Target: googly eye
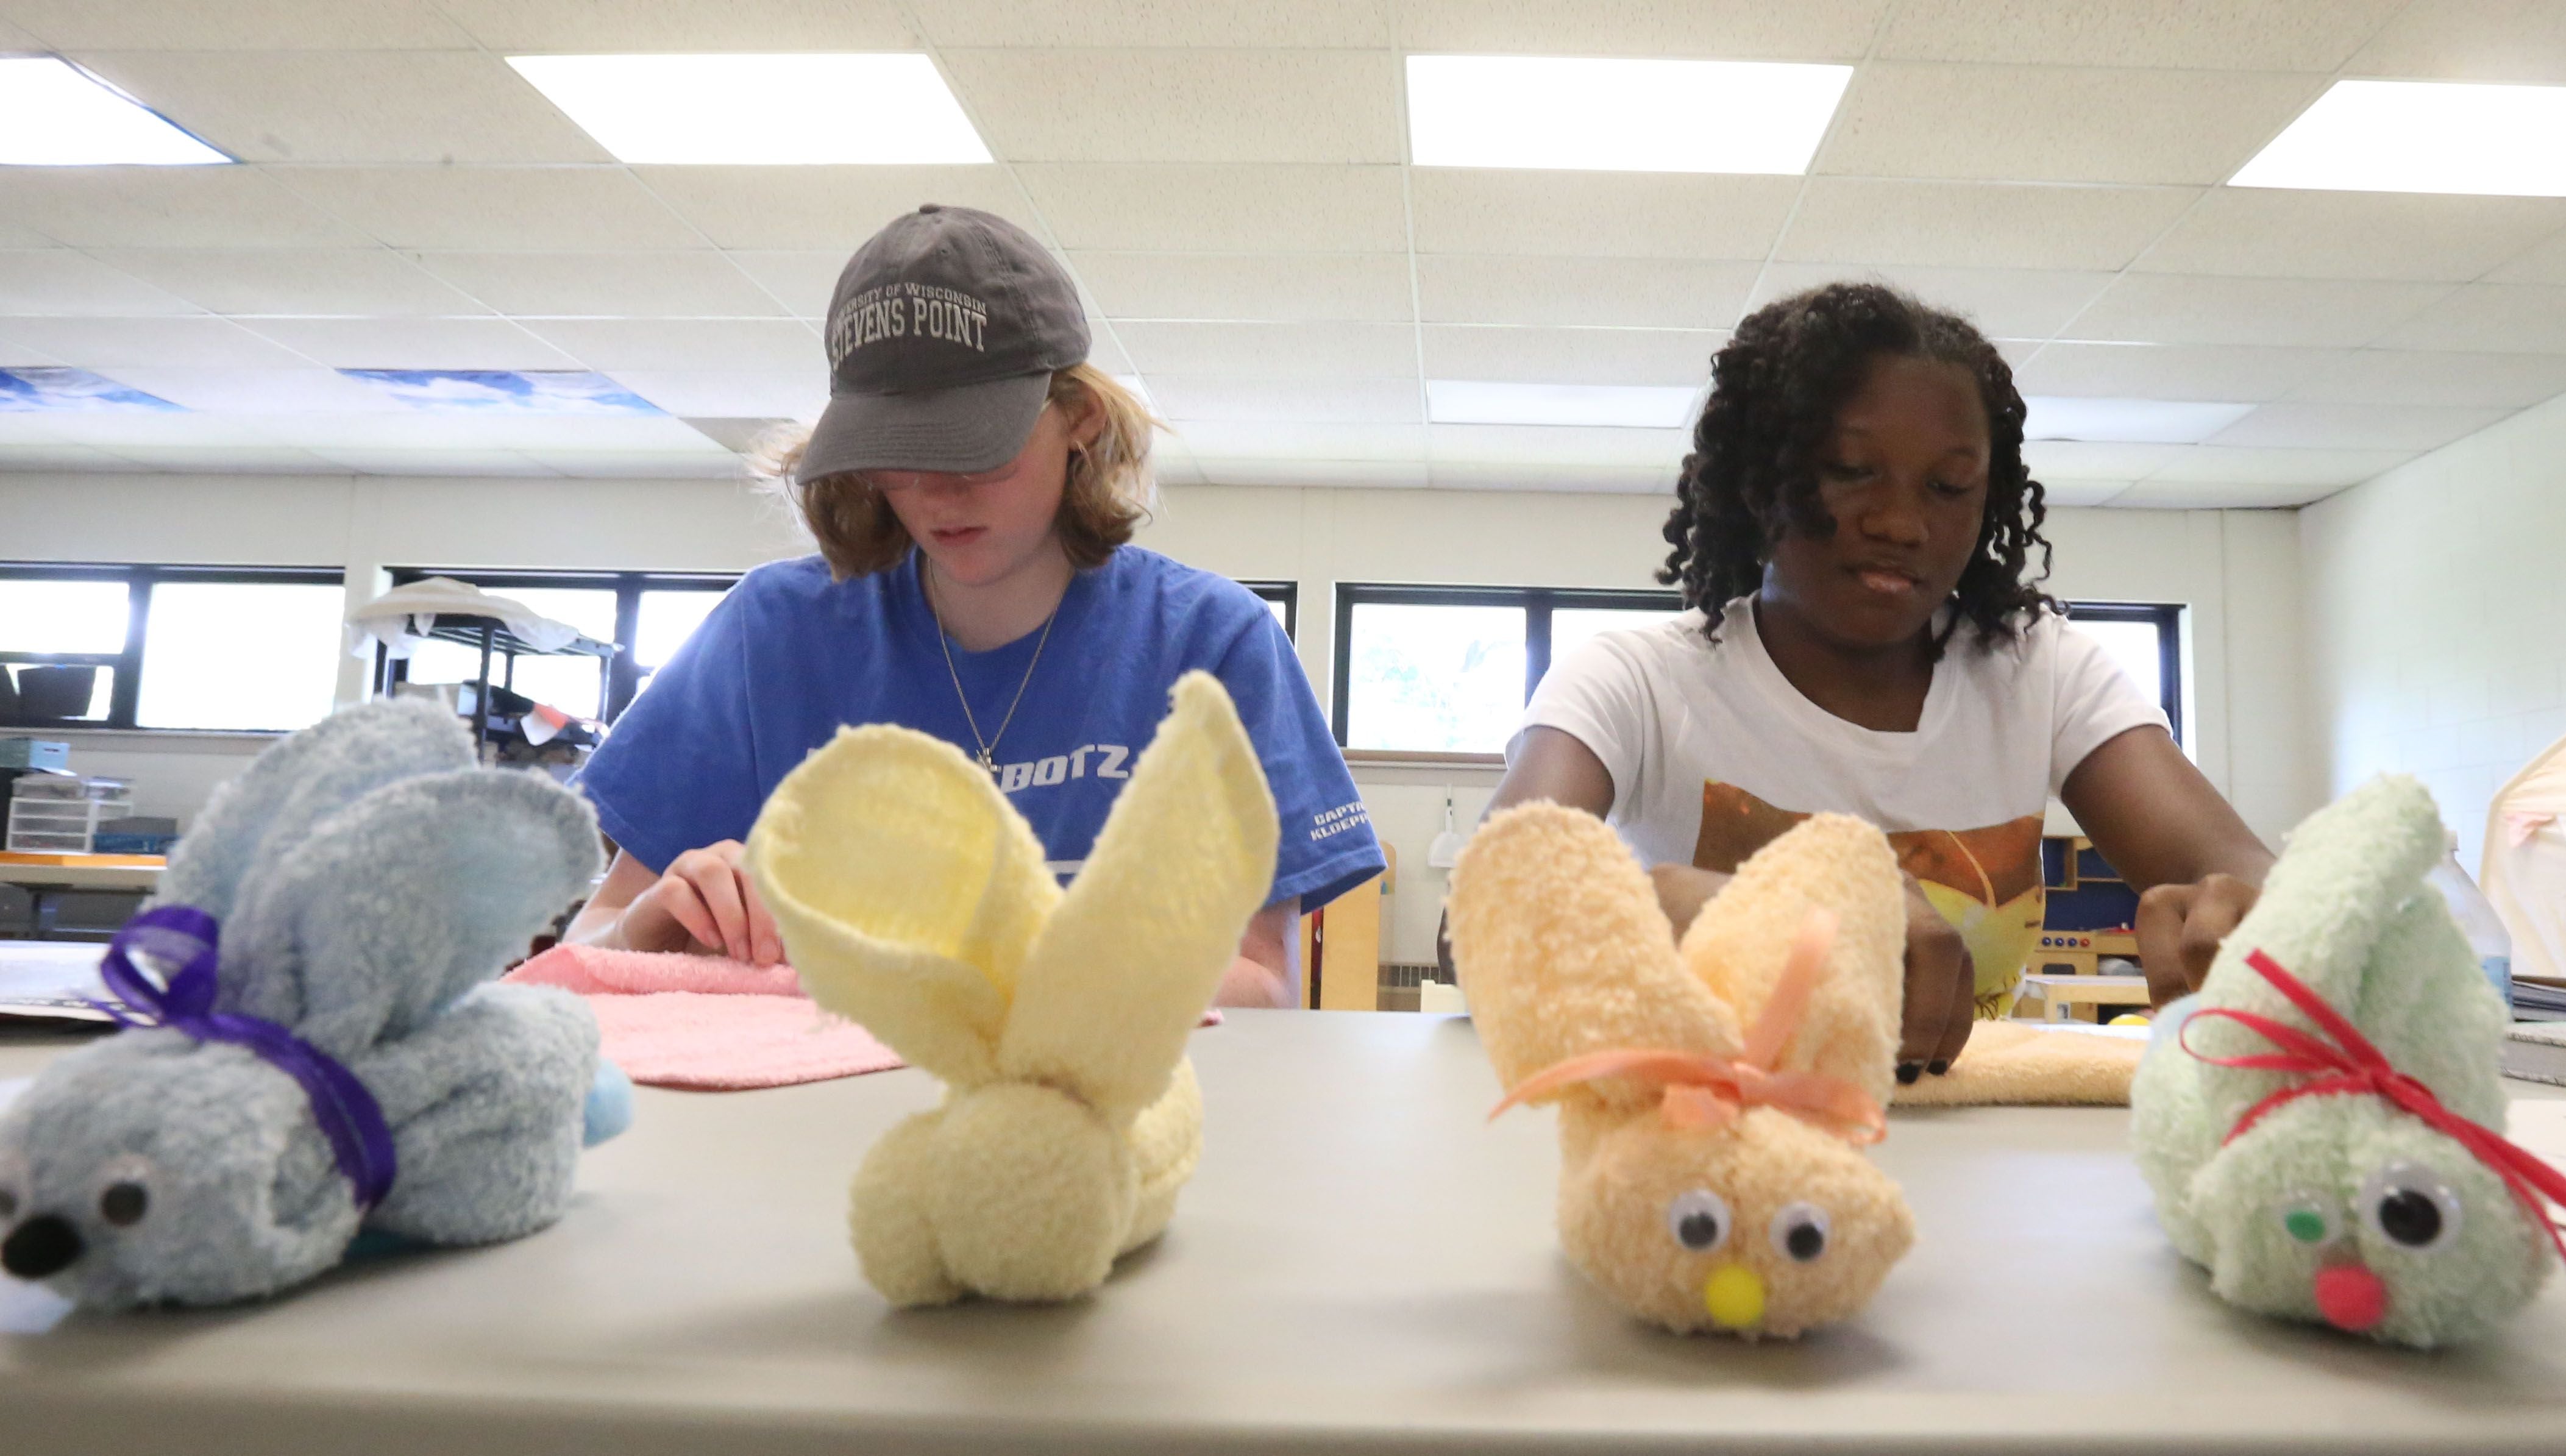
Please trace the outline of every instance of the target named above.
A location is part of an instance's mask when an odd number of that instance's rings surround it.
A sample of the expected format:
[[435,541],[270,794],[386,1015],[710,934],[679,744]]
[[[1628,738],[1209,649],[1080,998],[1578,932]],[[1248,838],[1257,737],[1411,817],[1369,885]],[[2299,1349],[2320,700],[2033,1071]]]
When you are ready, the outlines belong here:
[[147,1211],[148,1197],[145,1188],[139,1183],[123,1181],[110,1185],[102,1194],[100,1200],[100,1214],[109,1224],[119,1227],[128,1227],[140,1221]]
[[1678,1195],[1668,1205],[1667,1216],[1668,1231],[1681,1247],[1692,1253],[1709,1253],[1721,1248],[1728,1239],[1732,1221],[1729,1207],[1717,1194],[1705,1189],[1694,1189]]
[[2463,1218],[2460,1198],[2435,1170],[2414,1162],[2396,1162],[2374,1171],[2362,1185],[2359,1207],[2365,1226],[2375,1235],[2416,1254],[2436,1251],[2453,1241]]
[[1832,1223],[1825,1210],[1809,1202],[1792,1202],[1778,1211],[1769,1225],[1768,1236],[1776,1252],[1798,1263],[1811,1263],[1822,1257],[1827,1250]]
[[2272,1207],[2272,1216],[2285,1235],[2297,1244],[2311,1248],[2318,1248],[2334,1243],[2343,1233],[2334,1210],[2328,1200],[2312,1192],[2300,1191],[2276,1201]]

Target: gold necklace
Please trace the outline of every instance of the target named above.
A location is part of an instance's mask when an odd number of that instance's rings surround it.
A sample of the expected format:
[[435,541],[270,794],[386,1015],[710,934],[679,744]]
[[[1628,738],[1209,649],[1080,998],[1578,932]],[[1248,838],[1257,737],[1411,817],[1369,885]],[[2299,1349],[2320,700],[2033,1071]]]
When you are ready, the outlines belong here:
[[1060,608],[1058,602],[1045,620],[1032,657],[995,735],[984,740],[981,735],[951,655],[949,638],[944,629],[930,591],[921,573],[921,593],[926,598],[951,680],[968,727],[977,745],[976,759],[985,772],[995,775],[994,750],[1007,730],[1029,684]]

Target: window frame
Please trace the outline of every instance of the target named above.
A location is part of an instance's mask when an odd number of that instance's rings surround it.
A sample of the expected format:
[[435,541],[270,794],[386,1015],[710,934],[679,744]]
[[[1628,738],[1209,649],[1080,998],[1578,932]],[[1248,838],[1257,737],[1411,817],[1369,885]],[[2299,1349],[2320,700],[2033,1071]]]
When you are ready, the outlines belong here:
[[342,568],[193,566],[169,564],[132,564],[0,562],[0,580],[122,583],[128,588],[128,620],[124,646],[116,653],[44,653],[0,650],[0,664],[13,666],[92,665],[113,669],[114,681],[107,718],[100,720],[36,720],[17,715],[0,716],[0,732],[110,731],[154,734],[221,734],[268,737],[280,730],[143,726],[136,723],[152,590],[160,584],[217,585],[319,585],[345,588],[345,572]]
[[2162,706],[2178,749],[2184,747],[2181,630],[2184,607],[2181,604],[2067,601],[2065,605],[2068,621],[2143,622],[2157,626]]
[[[1452,755],[1430,750],[1348,749],[1353,615],[1358,605],[1521,607],[1526,613],[1524,703],[1551,666],[1551,613],[1562,607],[1667,611],[1683,609],[1678,592],[1615,589],[1484,587],[1341,583],[1337,584],[1330,714],[1333,737],[1341,751],[1409,758],[1426,755],[1442,758]],[[1473,754],[1469,759],[1501,760],[1501,755]]]
[[[386,569],[395,588],[431,578],[456,580],[502,596],[512,589],[610,590],[616,594],[615,652],[600,661],[605,680],[601,698],[601,719],[611,727],[641,691],[639,663],[636,659],[641,599],[644,592],[673,591],[729,592],[745,573],[615,571],[549,571],[398,567]],[[379,644],[374,679],[378,693],[388,693],[391,684],[407,680],[407,660],[391,658]]]
[[1298,581],[1238,579],[1238,584],[1263,601],[1280,605],[1283,608],[1283,624],[1287,638],[1297,643],[1297,624],[1299,586]]

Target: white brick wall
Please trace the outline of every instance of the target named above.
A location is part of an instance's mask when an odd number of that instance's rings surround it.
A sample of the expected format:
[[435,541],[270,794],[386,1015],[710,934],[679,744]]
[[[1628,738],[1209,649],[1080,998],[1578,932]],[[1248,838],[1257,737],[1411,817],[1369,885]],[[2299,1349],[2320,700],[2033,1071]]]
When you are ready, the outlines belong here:
[[2310,713],[2333,795],[2343,793],[2379,771],[2413,772],[2429,785],[2460,840],[2461,861],[2475,871],[2490,797],[2533,753],[2566,734],[2566,399],[2561,397],[2300,512]]

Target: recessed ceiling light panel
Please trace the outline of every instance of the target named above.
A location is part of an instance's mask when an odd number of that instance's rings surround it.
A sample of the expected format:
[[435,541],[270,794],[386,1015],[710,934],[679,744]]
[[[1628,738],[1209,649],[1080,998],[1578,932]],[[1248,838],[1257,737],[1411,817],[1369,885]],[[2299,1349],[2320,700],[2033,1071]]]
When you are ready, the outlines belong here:
[[233,160],[113,88],[57,57],[0,57],[0,165],[185,165],[229,163]]
[[2230,179],[2236,186],[2493,195],[2566,196],[2566,87],[2350,80],[2338,82]]
[[993,158],[927,56],[909,53],[530,56],[509,58],[509,64],[620,160],[630,163],[714,164],[884,164],[988,163]]
[[2256,407],[2249,403],[2190,401],[2079,396],[2026,396],[2025,439],[2121,443],[2199,443],[2236,422]]
[[1700,390],[1678,386],[1587,385],[1432,379],[1426,381],[1428,419],[1432,423],[1680,428],[1691,423]]
[[1494,56],[1409,56],[1407,64],[1411,158],[1417,165],[1634,171],[1799,174],[1806,171],[1853,71],[1848,66],[1677,60],[1627,60]]

